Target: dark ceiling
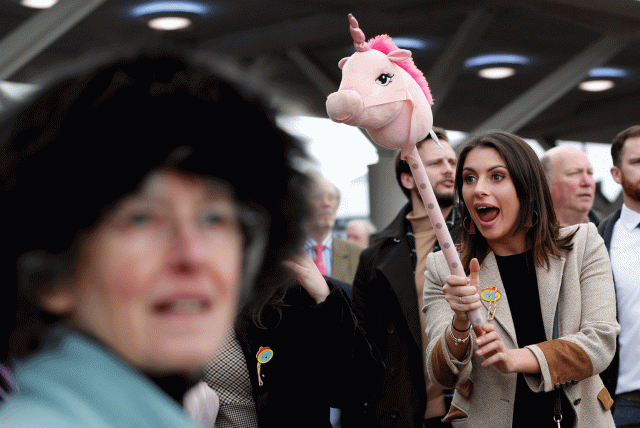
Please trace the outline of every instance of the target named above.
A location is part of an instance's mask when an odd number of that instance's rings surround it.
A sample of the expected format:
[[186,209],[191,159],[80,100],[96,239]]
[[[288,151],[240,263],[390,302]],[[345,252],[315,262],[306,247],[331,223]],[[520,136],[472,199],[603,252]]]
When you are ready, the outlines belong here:
[[[232,1],[194,0],[190,2],[209,7],[203,14],[181,13],[194,21],[190,29],[164,33],[146,27],[145,21],[155,15],[133,16],[134,7],[153,2],[148,0],[61,0],[56,6],[41,11],[24,7],[16,0],[1,0],[0,13],[0,79],[40,84],[78,66],[99,62],[114,54],[135,51],[141,46],[173,45],[188,50],[224,73],[262,85],[284,103],[307,109],[310,114],[326,117],[325,97],[337,88],[340,78],[337,60],[354,52],[346,18],[349,12],[355,15],[368,38],[385,32],[394,38],[407,37],[419,39],[424,46],[411,49],[416,63],[426,76],[435,97],[434,115],[437,126],[468,132],[499,127],[550,144],[559,139],[608,143],[617,132],[640,121],[640,0],[510,0],[506,1],[328,0],[244,0]],[[516,54],[527,58],[527,64],[515,64],[516,75],[498,81],[478,77],[478,66],[465,67],[465,60],[485,54]],[[616,87],[602,92],[584,92],[576,87],[594,67],[612,67],[624,74],[613,78]]]
[[[434,96],[434,123],[447,129],[474,133],[485,129],[503,129],[539,141],[546,149],[559,140],[609,143],[618,132],[640,121],[640,0],[514,0],[492,1],[462,0],[288,0],[195,0],[176,2],[141,0],[61,0],[55,6],[40,11],[22,6],[18,0],[0,0],[0,80],[40,84],[81,67],[101,62],[115,55],[134,52],[146,46],[181,48],[226,76],[243,81],[268,93],[279,108],[327,118],[325,107],[326,96],[337,89],[341,77],[337,62],[355,51],[348,29],[348,13],[354,13],[367,38],[387,32],[402,47],[411,48],[416,65],[424,72]],[[201,12],[178,12],[194,22],[188,29],[169,32],[154,31],[145,24],[159,13],[134,16],[135,7],[159,3],[176,7],[201,7]],[[466,64],[469,59],[495,54],[520,56],[515,75],[498,81],[478,77],[479,65]],[[582,81],[597,78],[589,75],[594,69],[609,76],[616,86],[603,92],[585,92],[576,87]],[[419,47],[403,46],[399,38],[411,38]],[[609,202],[600,195],[601,211],[609,211]],[[0,103],[9,100],[0,90]]]

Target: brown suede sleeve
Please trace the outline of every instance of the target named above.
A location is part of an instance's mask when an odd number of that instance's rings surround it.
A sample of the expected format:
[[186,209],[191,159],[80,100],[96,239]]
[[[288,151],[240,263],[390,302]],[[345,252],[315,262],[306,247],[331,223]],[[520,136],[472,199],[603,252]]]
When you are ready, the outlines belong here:
[[448,413],[447,414],[443,419],[444,422],[450,422],[453,420],[466,418],[469,416],[461,410],[452,405],[451,406]]
[[432,351],[432,367],[435,378],[440,384],[447,388],[452,388],[457,384],[458,376],[452,372],[447,363],[444,355],[444,351],[442,348],[442,342],[438,340]]
[[603,406],[604,410],[610,410],[614,402],[614,401],[610,395],[609,392],[606,387],[603,387],[597,397]]
[[562,339],[556,339],[536,344],[545,356],[549,369],[552,383],[555,389],[558,389],[589,377],[593,375],[593,366],[591,360],[586,352],[578,345]]
[[462,385],[457,385],[455,389],[464,397],[468,399],[472,393],[474,384],[473,383],[469,378],[468,380],[461,384]]

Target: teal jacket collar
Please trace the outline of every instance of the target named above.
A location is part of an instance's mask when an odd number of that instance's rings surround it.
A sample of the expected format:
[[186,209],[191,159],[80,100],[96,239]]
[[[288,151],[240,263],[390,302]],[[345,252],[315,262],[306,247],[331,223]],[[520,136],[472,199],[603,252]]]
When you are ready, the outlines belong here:
[[73,427],[141,427],[192,428],[196,426],[178,404],[143,374],[130,366],[107,349],[89,338],[63,327],[57,327],[51,333],[44,348],[34,356],[15,364],[15,375],[18,392],[0,408],[0,427],[52,426],[68,428]]

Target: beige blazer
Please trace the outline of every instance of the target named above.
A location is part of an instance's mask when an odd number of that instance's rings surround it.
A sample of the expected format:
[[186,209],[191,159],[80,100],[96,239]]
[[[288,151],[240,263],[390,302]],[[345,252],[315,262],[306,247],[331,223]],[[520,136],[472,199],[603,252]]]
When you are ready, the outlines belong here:
[[352,285],[354,279],[359,260],[360,254],[364,248],[358,244],[338,238],[334,237],[332,245],[332,268],[331,277]]
[[[563,388],[576,413],[576,427],[615,427],[609,410],[613,402],[598,374],[607,367],[614,355],[617,335],[620,328],[616,320],[616,300],[609,258],[603,241],[594,225],[590,223],[561,229],[561,234],[568,234],[578,229],[573,241],[573,249],[557,257],[550,257],[550,268],[537,267],[536,272],[544,325],[547,341],[527,347],[534,353],[541,367],[541,375],[524,375],[529,387],[535,392],[546,392]],[[475,356],[476,347],[472,330],[467,354],[462,362],[457,360],[449,353],[446,341],[453,312],[444,298],[442,287],[450,274],[443,253],[431,253],[428,258],[424,294],[424,306],[427,322],[426,332],[431,339],[427,349],[427,365],[430,379],[445,388],[456,388],[449,414],[445,418],[455,427],[511,427],[517,375],[502,373],[494,367],[481,368],[482,357]],[[506,293],[502,283],[494,254],[490,253],[482,263],[479,276],[481,287],[496,285],[501,294],[493,323],[507,348],[517,348],[516,335]],[[559,305],[559,339],[551,340],[556,304]],[[486,315],[487,302],[481,301],[485,306],[483,311]]]

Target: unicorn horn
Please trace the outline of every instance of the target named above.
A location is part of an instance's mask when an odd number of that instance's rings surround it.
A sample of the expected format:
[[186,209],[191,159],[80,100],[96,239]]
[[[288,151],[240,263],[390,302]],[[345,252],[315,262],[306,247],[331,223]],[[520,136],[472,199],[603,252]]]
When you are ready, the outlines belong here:
[[354,41],[354,45],[357,51],[364,52],[370,50],[366,41],[365,36],[363,32],[359,27],[358,21],[354,18],[352,14],[349,14],[350,32]]
[[435,132],[434,132],[432,128],[430,131],[430,135],[433,140],[437,146],[441,149],[442,149],[442,146]]

